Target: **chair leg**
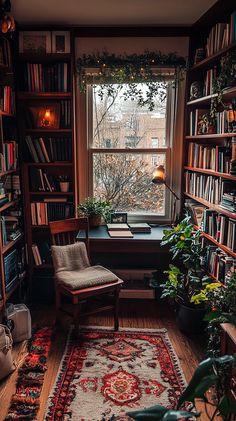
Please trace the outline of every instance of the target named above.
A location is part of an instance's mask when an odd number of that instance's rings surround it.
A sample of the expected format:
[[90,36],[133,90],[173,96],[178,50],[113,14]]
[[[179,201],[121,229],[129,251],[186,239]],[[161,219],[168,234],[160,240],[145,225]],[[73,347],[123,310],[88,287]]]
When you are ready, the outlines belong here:
[[79,307],[78,302],[74,303],[73,304],[73,317],[75,329],[75,337],[77,337],[79,326]]
[[60,291],[56,288],[55,292],[55,296],[56,312],[56,324],[59,324],[59,313],[61,305],[61,296]]
[[117,331],[119,330],[119,296],[120,288],[116,288],[114,295],[114,330]]

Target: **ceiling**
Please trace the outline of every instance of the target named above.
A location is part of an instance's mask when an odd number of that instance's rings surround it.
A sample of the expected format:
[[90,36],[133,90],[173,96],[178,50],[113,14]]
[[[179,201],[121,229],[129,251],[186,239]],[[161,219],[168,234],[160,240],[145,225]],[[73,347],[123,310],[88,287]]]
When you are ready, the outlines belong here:
[[12,13],[15,19],[21,24],[45,24],[82,25],[88,26],[91,25],[99,26],[126,25],[191,25],[201,17],[217,0],[65,0],[11,0],[12,6]]

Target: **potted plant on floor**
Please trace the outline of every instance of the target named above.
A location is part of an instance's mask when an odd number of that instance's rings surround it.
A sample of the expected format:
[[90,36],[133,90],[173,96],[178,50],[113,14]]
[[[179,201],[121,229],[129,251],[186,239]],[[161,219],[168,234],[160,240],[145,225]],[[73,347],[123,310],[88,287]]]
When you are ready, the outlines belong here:
[[103,200],[99,198],[92,197],[88,197],[84,202],[78,205],[78,211],[79,215],[88,217],[89,221],[89,226],[92,227],[98,227],[100,224],[101,226],[102,218],[106,221],[104,222],[109,222],[112,207],[111,206],[110,202]]
[[[180,397],[176,409],[171,409],[158,405],[140,410],[126,413],[128,416],[137,421],[173,421],[183,419],[191,420],[199,417],[202,414],[194,409],[195,401],[199,400],[205,404],[205,416],[211,421],[218,419],[220,414],[221,419],[227,421],[235,419],[236,411],[236,405],[233,397],[229,394],[230,384],[236,362],[236,357],[229,355],[225,355],[218,358],[208,358],[200,363],[187,387]],[[186,409],[192,402],[193,410]],[[211,416],[208,412],[211,407]],[[211,393],[208,392],[210,388]]]
[[204,326],[203,318],[206,311],[206,303],[209,299],[211,293],[213,290],[223,287],[219,282],[213,282],[210,277],[206,275],[203,266],[204,257],[206,252],[200,241],[200,230],[196,231],[190,221],[190,217],[186,217],[175,227],[168,230],[164,230],[164,235],[161,245],[170,245],[170,251],[178,265],[169,264],[169,269],[165,272],[169,275],[165,283],[161,285],[163,290],[161,298],[170,297],[177,305],[177,322],[180,330],[187,334],[191,334],[201,332]]

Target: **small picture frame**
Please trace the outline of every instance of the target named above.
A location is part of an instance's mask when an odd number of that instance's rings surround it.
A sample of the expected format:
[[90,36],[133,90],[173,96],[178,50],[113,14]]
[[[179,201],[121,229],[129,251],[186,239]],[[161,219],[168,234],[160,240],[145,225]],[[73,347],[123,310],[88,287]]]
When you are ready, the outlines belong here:
[[127,223],[127,213],[123,212],[116,212],[111,214],[111,223]]
[[19,52],[21,53],[25,53],[41,55],[51,53],[51,32],[49,31],[43,31],[39,32],[35,31],[23,31],[19,33]]
[[53,31],[52,34],[52,53],[70,53],[70,35],[69,31]]

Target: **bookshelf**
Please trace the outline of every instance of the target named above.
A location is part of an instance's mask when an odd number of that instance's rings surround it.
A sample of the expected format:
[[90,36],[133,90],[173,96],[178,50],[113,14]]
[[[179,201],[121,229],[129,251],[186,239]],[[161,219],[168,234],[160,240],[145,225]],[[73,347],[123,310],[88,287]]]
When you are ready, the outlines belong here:
[[12,298],[15,291],[22,287],[27,274],[26,267],[26,257],[22,202],[22,190],[21,175],[19,167],[20,159],[20,154],[16,118],[15,95],[15,68],[12,56],[12,50],[15,40],[1,34],[0,39],[0,55],[1,59],[0,68],[0,76],[1,80],[0,89],[0,232],[0,301],[0,312],[4,311],[8,299]]
[[236,12],[234,4],[226,16],[215,16],[211,26],[197,27],[190,41],[190,66],[187,76],[185,125],[184,147],[183,184],[184,198],[186,207],[191,213],[196,230],[200,227],[203,244],[207,246],[206,270],[211,276],[224,284],[226,275],[230,268],[236,269],[236,174],[233,162],[235,158],[236,122],[236,71],[233,77],[229,78],[227,66],[236,64]]
[[[29,275],[32,289],[34,279],[51,273],[52,266],[50,258],[50,242],[49,221],[75,217],[77,204],[76,199],[76,171],[75,158],[76,154],[74,120],[74,84],[72,42],[70,31],[65,31],[65,35],[70,41],[70,52],[64,52],[39,54],[34,52],[20,52],[18,58],[18,67],[21,77],[17,89],[17,101],[19,110],[18,117],[18,124],[21,135],[23,162],[22,167],[24,187],[23,191],[26,214],[26,238],[28,254]],[[67,189],[63,190],[60,184],[62,180],[68,183]],[[55,33],[51,31],[52,39]]]

